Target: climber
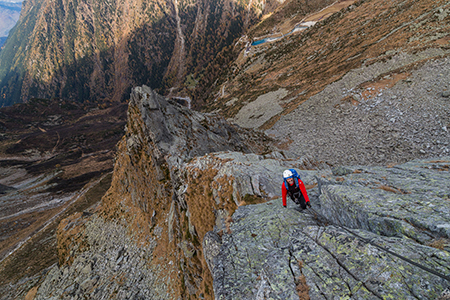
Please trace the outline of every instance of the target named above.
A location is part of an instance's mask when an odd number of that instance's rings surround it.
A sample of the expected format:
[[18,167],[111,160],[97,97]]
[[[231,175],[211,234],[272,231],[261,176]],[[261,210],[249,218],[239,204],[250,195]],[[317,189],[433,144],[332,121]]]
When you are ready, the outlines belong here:
[[293,202],[301,206],[302,209],[306,209],[307,207],[311,207],[308,195],[307,194],[305,186],[303,182],[297,172],[293,169],[288,169],[283,172],[283,176],[284,180],[282,187],[282,195],[283,205],[285,208],[287,204],[286,201],[286,195],[288,194]]

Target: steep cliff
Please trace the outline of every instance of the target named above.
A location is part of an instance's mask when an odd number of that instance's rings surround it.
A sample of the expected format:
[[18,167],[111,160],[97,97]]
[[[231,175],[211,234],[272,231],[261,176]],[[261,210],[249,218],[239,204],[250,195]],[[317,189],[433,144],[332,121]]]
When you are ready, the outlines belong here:
[[[450,284],[445,278],[449,271],[448,191],[445,184],[450,178],[448,166],[450,158],[431,161],[417,161],[391,168],[371,168],[367,167],[335,168],[303,158],[291,159],[264,146],[263,138],[231,126],[218,116],[201,114],[169,102],[143,85],[132,92],[126,134],[119,144],[111,188],[103,198],[101,207],[93,214],[77,214],[63,221],[58,228],[59,264],[50,270],[41,284],[30,291],[28,296],[35,299],[88,297],[93,299],[114,298],[187,299],[327,299],[331,296],[364,299],[394,297],[437,298]],[[296,210],[292,202],[284,209],[279,198],[282,170],[292,167],[298,169],[307,187],[314,209],[320,216]],[[369,240],[433,271],[436,275],[388,253],[371,244]]]
[[[145,87],[135,89],[131,97],[126,134],[119,144],[111,188],[103,199],[102,206],[93,218],[77,215],[61,223],[58,233],[58,245],[61,270],[68,268],[70,275],[58,284],[52,276],[42,284],[42,297],[46,298],[48,283],[54,292],[70,281],[75,285],[70,289],[75,293],[90,293],[97,289],[97,297],[119,293],[128,293],[156,299],[176,299],[181,296],[206,294],[211,300],[212,294],[212,279],[202,254],[201,243],[204,234],[214,226],[214,205],[210,195],[209,181],[215,176],[205,170],[204,181],[187,172],[184,167],[193,158],[213,151],[237,150],[247,152],[265,150],[261,137],[233,128],[218,116],[206,116],[169,102]],[[219,206],[225,205],[231,212],[237,206],[230,198],[231,188],[223,185],[221,192],[223,199]],[[108,265],[112,258],[120,259],[121,267],[110,269]],[[87,263],[86,258],[90,261],[91,269],[82,272],[74,271]],[[88,280],[90,287],[87,292],[79,280]],[[102,277],[94,278],[98,272],[102,272]]]

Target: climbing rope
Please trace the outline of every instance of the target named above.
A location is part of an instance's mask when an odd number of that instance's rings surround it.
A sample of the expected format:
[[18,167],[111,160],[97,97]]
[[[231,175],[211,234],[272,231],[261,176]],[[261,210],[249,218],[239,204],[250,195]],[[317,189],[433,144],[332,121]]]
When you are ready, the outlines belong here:
[[308,211],[316,220],[321,219],[325,221],[325,223],[331,224],[344,230],[365,242],[370,244],[385,252],[394,256],[428,272],[450,282],[450,277],[442,274],[434,270],[413,261],[386,248],[377,244],[372,241],[361,236],[357,234],[345,227],[331,222],[326,218],[315,210],[310,207],[309,206]]

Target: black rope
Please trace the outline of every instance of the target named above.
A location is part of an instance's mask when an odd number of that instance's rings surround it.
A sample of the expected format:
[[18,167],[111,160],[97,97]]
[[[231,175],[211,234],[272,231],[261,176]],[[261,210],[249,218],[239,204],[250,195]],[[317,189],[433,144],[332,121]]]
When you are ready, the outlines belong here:
[[313,215],[315,215],[315,218],[319,218],[319,217],[323,219],[328,223],[340,228],[346,231],[367,243],[368,243],[392,255],[409,263],[430,273],[437,276],[450,282],[450,277],[442,274],[434,270],[422,265],[415,262],[403,256],[391,251],[390,250],[371,241],[363,237],[340,225],[334,224],[331,222],[326,218],[310,207],[309,206],[308,211]]

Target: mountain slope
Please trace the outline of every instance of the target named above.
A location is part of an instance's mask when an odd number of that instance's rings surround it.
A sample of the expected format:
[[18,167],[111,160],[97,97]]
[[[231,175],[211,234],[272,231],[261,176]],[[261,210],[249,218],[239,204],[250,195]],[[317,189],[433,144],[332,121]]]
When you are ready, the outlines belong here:
[[123,129],[126,123],[126,104],[113,104],[93,105],[57,99],[53,100],[35,99],[27,103],[6,107],[0,109],[0,274],[1,281],[0,290],[0,299],[20,299],[21,288],[15,296],[5,292],[5,288],[11,292],[16,286],[7,286],[19,279],[27,278],[26,284],[35,284],[40,272],[57,262],[56,229],[61,220],[76,212],[85,211],[100,201],[110,185],[116,144],[123,134]]
[[33,0],[26,3],[23,10],[21,19],[7,44],[0,55],[0,84],[2,103],[6,105],[27,100],[32,97],[48,98],[57,97],[80,101],[106,98],[116,100],[120,100],[128,96],[132,86],[143,84],[169,92],[170,88],[183,89],[187,75],[194,74],[194,81],[219,51],[228,46],[264,11],[272,5],[270,0],[262,10],[260,1],[238,2],[225,0],[205,1],[124,0],[112,2],[81,0],[73,1],[63,0],[59,1]]
[[[233,120],[238,125],[249,128],[258,128],[291,144],[286,148],[294,155],[315,155],[317,159],[335,163],[355,164],[394,163],[423,156],[447,155],[450,138],[447,129],[450,125],[448,120],[449,110],[446,93],[449,87],[446,81],[448,66],[447,56],[450,52],[450,5],[445,1],[400,1],[365,0],[356,2],[325,19],[319,13],[304,20],[318,22],[304,31],[293,33],[275,41],[249,46],[241,45],[241,55],[232,68],[216,82],[214,93],[210,93],[208,110],[219,112]],[[274,20],[268,19],[250,31],[249,37],[268,33],[263,28],[283,28],[286,19]],[[279,36],[282,30],[276,30],[271,36]],[[271,26],[264,27],[264,22],[270,22]]]
[[[327,85],[338,80],[350,70],[363,66],[368,66],[379,61],[386,61],[399,52],[411,53],[430,48],[448,50],[448,44],[448,3],[444,1],[398,1],[367,0],[356,2],[352,5],[327,18],[299,34],[293,34],[275,43],[267,43],[246,49],[246,57],[236,62],[237,69],[228,77],[229,83],[225,86],[226,96],[218,99],[218,103],[211,110],[221,105],[223,112],[233,116],[241,104],[235,104],[224,107],[223,103],[234,97],[246,98],[245,101],[250,101],[267,90],[285,86],[289,91],[289,98],[294,98],[285,105],[287,111],[291,111],[300,103],[322,90]],[[258,30],[261,25],[253,30]]]

